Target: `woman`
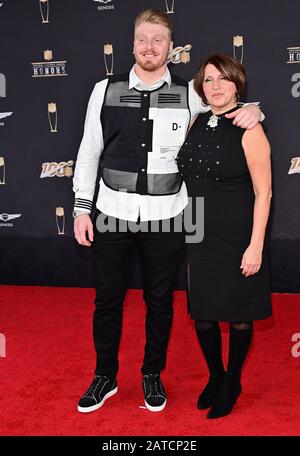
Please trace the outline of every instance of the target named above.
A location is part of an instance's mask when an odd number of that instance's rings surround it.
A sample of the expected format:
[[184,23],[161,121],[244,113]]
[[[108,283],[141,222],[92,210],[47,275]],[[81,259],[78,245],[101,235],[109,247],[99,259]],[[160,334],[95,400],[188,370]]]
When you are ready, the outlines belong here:
[[[199,115],[192,126],[178,157],[178,167],[185,180],[193,205],[196,197],[204,197],[204,240],[199,244],[188,244],[188,279],[189,311],[194,320],[197,334],[210,374],[209,380],[198,400],[198,409],[210,408],[207,418],[218,418],[229,414],[241,392],[241,370],[250,347],[253,333],[253,320],[265,319],[271,315],[268,267],[264,246],[266,228],[269,214],[271,197],[271,174],[270,147],[260,123],[250,130],[239,129],[225,115],[235,110],[245,84],[245,71],[243,66],[233,58],[224,54],[216,54],[203,61],[195,79],[194,86],[201,99],[212,109],[208,113]],[[229,353],[227,371],[223,365],[219,321],[230,322]]]

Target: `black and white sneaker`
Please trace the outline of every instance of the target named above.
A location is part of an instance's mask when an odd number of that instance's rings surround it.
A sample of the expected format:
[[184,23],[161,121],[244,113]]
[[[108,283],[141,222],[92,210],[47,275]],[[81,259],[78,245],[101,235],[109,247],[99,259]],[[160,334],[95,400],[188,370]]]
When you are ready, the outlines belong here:
[[161,382],[159,374],[149,374],[143,376],[143,385],[145,404],[147,409],[153,412],[157,412],[161,411],[165,408],[167,400],[165,391]]
[[96,375],[91,385],[84,395],[80,398],[78,405],[78,411],[84,413],[88,413],[96,410],[100,408],[108,398],[112,396],[118,392],[117,380],[112,380],[107,377],[103,375]]

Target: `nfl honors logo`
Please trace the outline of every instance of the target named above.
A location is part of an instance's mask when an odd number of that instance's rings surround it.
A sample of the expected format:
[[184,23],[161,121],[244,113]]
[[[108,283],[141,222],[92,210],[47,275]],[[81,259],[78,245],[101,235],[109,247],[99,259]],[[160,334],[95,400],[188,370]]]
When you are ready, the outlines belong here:
[[67,61],[52,61],[53,55],[52,50],[44,50],[44,56],[45,62],[33,62],[32,64],[33,68],[33,72],[32,77],[36,78],[37,77],[50,77],[67,76],[66,65]]
[[288,49],[287,47],[288,54],[288,58],[287,62],[288,64],[293,63],[300,63],[300,47],[289,47]]

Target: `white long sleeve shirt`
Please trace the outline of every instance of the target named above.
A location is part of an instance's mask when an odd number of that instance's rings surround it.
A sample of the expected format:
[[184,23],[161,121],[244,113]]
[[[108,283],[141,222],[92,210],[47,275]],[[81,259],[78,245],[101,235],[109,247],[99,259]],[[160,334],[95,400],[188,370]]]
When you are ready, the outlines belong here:
[[[90,214],[94,194],[99,161],[100,156],[104,148],[103,134],[100,116],[108,81],[108,79],[104,79],[95,85],[89,100],[86,116],[83,136],[78,153],[73,182],[73,190],[75,194],[75,204],[74,209]],[[172,218],[179,214],[187,204],[188,200],[186,187],[184,183],[178,193],[170,195],[156,196],[122,192],[115,191],[107,187],[101,178],[96,203],[96,207],[105,214],[129,221],[137,221],[139,216],[141,221],[155,220]],[[141,90],[155,90],[166,82],[170,87],[171,77],[168,68],[161,80],[150,86],[145,85],[137,76],[133,67],[130,72],[129,79],[129,89],[134,88]],[[189,106],[192,119],[201,112],[207,112],[210,108],[203,105],[201,99],[195,91],[193,85],[193,81],[189,82]],[[183,136],[182,144],[187,130],[187,126]]]

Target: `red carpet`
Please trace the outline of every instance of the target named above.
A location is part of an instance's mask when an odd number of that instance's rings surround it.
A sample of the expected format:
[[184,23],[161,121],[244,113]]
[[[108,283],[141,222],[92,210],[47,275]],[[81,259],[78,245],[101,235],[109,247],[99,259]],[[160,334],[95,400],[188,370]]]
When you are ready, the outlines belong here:
[[[94,361],[92,334],[93,290],[85,289],[1,286],[0,321],[0,332],[6,336],[6,357],[0,357],[0,435],[180,435],[300,435],[300,396],[299,391],[300,359],[292,356],[292,334],[300,332],[300,295],[273,295],[274,317],[267,322],[256,323],[256,331],[252,350],[244,370],[244,391],[231,415],[216,421],[206,420],[206,411],[197,411],[195,405],[200,388],[205,384],[207,376],[206,369],[195,336],[192,323],[186,313],[185,292],[176,292],[174,323],[169,349],[168,366],[162,377],[168,394],[167,408],[162,412],[154,414],[138,406],[143,406],[140,371],[144,342],[144,308],[141,291],[129,291],[125,307],[123,335],[120,353],[119,393],[109,400],[102,409],[90,414],[79,414],[76,409],[77,401],[89,384],[93,375]],[[225,346],[227,350],[228,330],[224,324]]]

